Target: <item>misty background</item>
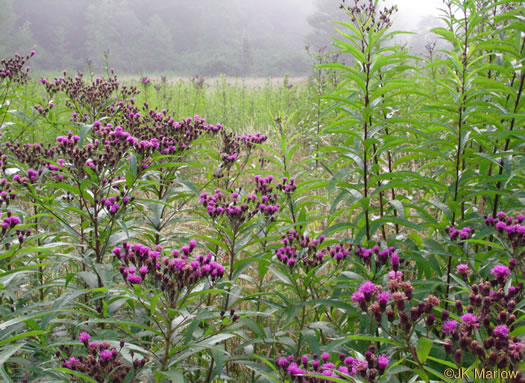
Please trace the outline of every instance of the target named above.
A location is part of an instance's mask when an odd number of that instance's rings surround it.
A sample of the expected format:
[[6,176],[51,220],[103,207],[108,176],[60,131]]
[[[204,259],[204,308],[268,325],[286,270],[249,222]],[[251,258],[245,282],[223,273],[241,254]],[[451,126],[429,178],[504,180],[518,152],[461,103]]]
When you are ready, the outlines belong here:
[[[54,71],[69,69],[84,71],[91,65],[94,70],[102,70],[106,63],[121,73],[169,73],[185,76],[199,75],[260,76],[304,75],[309,73],[312,61],[305,48],[314,53],[324,47],[330,52],[331,35],[337,35],[332,20],[346,20],[346,15],[339,7],[341,0],[89,0],[0,0],[0,58],[7,57],[17,53],[26,54],[33,49],[38,53],[31,61],[32,69]],[[399,10],[395,18],[394,29],[416,32],[412,35],[402,35],[401,40],[413,54],[425,55],[425,45],[438,39],[429,30],[439,25],[439,8],[442,0],[388,0],[380,6],[398,4]]]

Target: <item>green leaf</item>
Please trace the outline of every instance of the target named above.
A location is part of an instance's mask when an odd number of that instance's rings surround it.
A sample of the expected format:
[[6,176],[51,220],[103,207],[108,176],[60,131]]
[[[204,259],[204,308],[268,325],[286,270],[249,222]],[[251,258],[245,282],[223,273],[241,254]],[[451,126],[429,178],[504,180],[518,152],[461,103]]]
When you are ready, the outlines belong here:
[[426,361],[432,347],[433,343],[433,341],[425,337],[421,337],[418,341],[417,346],[417,355],[418,359],[422,364]]
[[20,344],[15,344],[11,345],[3,350],[0,354],[0,367],[2,367],[7,360],[14,354],[21,349],[24,345],[23,343],[18,343]]
[[156,371],[156,373],[160,376],[162,376],[171,379],[172,382],[177,383],[185,383],[183,372],[180,370],[171,370],[169,371]]
[[83,373],[76,371],[71,370],[66,368],[56,368],[52,371],[62,372],[81,378],[91,383],[97,383],[96,381],[87,375]]
[[341,339],[358,340],[363,340],[367,341],[385,343],[395,345],[399,347],[403,347],[404,346],[400,343],[394,340],[387,338],[378,337],[374,336],[356,335],[351,335],[343,338]]
[[83,124],[85,125],[82,125],[79,133],[80,139],[78,144],[80,148],[81,146],[82,148],[85,139],[87,135],[91,130],[93,127],[92,123],[91,125]]

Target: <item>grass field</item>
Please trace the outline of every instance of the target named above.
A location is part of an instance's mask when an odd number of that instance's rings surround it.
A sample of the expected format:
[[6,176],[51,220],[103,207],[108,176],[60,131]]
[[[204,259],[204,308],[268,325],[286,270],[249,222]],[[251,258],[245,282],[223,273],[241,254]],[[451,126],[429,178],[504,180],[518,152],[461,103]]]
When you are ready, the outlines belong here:
[[[0,375],[7,382],[42,382],[335,383],[480,382],[481,371],[502,371],[514,383],[523,383],[525,316],[525,127],[523,9],[503,4],[450,0],[447,28],[433,30],[452,48],[426,58],[411,57],[403,47],[389,45],[390,10],[347,8],[349,22],[336,45],[341,55],[353,58],[346,63],[319,56],[309,78],[248,79],[135,76],[35,76],[30,80],[24,67],[34,53],[5,60],[0,68],[0,210]],[[457,375],[470,368],[468,380]]]

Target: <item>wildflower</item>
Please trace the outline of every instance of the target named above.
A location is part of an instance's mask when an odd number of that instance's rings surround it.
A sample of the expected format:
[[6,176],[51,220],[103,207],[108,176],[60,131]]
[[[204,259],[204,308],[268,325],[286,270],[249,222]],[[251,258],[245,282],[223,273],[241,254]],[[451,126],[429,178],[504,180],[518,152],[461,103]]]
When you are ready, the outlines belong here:
[[383,370],[388,366],[389,362],[389,361],[388,357],[384,354],[380,354],[378,357],[377,361],[378,367],[379,370]]
[[461,316],[461,320],[466,324],[470,326],[478,326],[478,318],[477,316],[470,313],[468,313]]
[[376,291],[376,287],[372,282],[368,281],[366,281],[360,286],[359,291],[369,297],[372,294]]
[[79,341],[82,342],[86,345],[87,345],[90,338],[90,336],[87,332],[83,332],[79,334]]
[[140,276],[133,274],[129,274],[126,279],[126,280],[132,284],[140,284],[142,282],[142,278]]
[[189,257],[196,247],[196,243],[192,243],[188,246],[184,246],[179,250],[176,249],[170,252],[170,257],[166,256],[161,259],[161,254],[162,248],[158,245],[154,250],[141,244],[135,244],[132,246],[125,242],[121,248],[114,248],[113,253],[121,260],[122,264],[119,269],[124,279],[131,284],[142,284],[146,282],[155,285],[163,291],[177,289],[190,288],[199,282],[202,278],[209,278],[213,283],[223,276],[225,271],[223,266],[213,261],[213,254],[201,255],[192,260]]
[[111,351],[107,350],[103,350],[99,355],[102,359],[109,360],[113,358],[113,355]]
[[496,276],[499,282],[503,283],[504,282],[509,278],[511,274],[510,270],[507,266],[503,265],[497,265],[491,269],[491,273]]
[[449,239],[452,241],[457,239],[464,240],[469,239],[475,231],[470,227],[466,227],[462,229],[458,229],[452,226],[449,226],[445,228],[445,232],[449,235]]
[[390,299],[390,294],[387,292],[381,292],[376,295],[376,297],[377,301],[381,304],[379,305],[385,306],[388,302]]
[[[340,353],[338,362],[329,362],[330,354],[325,351],[321,356],[320,361],[315,353],[312,360],[306,355],[296,359],[292,354],[287,358],[283,357],[279,358],[277,362],[278,367],[283,371],[283,380],[288,376],[292,377],[292,381],[303,381],[303,376],[310,374],[320,374],[326,377],[335,377],[344,378],[349,375],[353,376],[357,374],[365,378],[366,381],[373,381],[378,374],[383,374],[385,369],[389,363],[388,357],[384,354],[374,355],[375,349],[371,346],[366,354],[367,361],[360,361],[350,356],[346,356],[344,353]],[[311,380],[304,380],[305,383]]]
[[456,330],[458,322],[455,320],[448,320],[443,323],[443,332],[446,333],[452,333]]
[[509,333],[509,330],[507,326],[503,325],[499,325],[494,329],[493,333],[496,337],[497,336],[504,338],[507,338]]
[[279,358],[279,359],[277,363],[279,367],[284,368],[288,367],[289,363],[287,359],[283,357]]
[[456,272],[460,275],[461,275],[464,281],[467,281],[468,275],[471,274],[471,270],[469,269],[467,264],[458,264],[456,268]]
[[357,303],[361,303],[365,301],[365,296],[361,291],[357,291],[355,292],[354,292],[351,299],[352,301]]

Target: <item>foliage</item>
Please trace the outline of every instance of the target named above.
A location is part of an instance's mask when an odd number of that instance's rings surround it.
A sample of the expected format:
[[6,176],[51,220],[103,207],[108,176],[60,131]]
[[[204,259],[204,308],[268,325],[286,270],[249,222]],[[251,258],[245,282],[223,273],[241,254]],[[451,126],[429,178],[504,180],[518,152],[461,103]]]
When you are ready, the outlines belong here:
[[524,333],[525,254],[523,101],[524,69],[523,9],[510,1],[447,0],[443,12],[444,27],[433,30],[449,47],[427,59],[412,56],[393,42],[390,19],[396,8],[379,9],[377,1],[345,3],[346,20],[338,22],[337,53],[312,52],[314,67],[310,81],[299,84],[286,77],[282,83],[252,88],[246,84],[196,77],[189,82],[143,77],[138,81],[124,84],[109,66],[104,76],[64,75],[38,81],[30,79],[27,63],[36,52],[2,61],[0,69],[0,122],[1,126],[0,181],[0,374],[5,381],[160,382],[360,382],[461,381],[460,372],[477,382],[482,370],[513,374],[509,381],[521,382],[525,356]]

